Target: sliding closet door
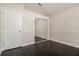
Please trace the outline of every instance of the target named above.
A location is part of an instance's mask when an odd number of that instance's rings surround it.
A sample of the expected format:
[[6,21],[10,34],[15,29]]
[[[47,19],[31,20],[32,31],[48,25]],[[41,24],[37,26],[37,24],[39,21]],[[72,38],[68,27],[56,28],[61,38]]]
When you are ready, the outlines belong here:
[[22,16],[21,12],[14,10],[4,8],[3,10],[2,8],[2,25],[4,28],[3,33],[5,33],[1,36],[5,37],[1,40],[3,40],[3,47],[4,49],[8,49],[15,48],[21,46],[22,40]]
[[48,39],[48,20],[46,19],[36,18],[35,23],[35,40],[36,42],[46,40],[44,39]]

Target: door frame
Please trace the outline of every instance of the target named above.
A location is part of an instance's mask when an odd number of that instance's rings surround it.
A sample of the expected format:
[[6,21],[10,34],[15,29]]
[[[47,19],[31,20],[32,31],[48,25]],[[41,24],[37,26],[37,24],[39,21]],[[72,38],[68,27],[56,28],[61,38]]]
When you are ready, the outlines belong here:
[[[47,21],[48,28],[47,29],[47,34],[48,32],[47,36],[48,36],[46,40],[46,41],[49,40],[49,28],[50,30],[49,23],[49,19],[45,18],[35,17],[34,24],[34,40],[35,38],[35,24],[36,20],[38,20],[42,19]],[[44,40],[43,39],[43,41],[44,41]],[[36,43],[37,43],[37,42],[36,41]]]

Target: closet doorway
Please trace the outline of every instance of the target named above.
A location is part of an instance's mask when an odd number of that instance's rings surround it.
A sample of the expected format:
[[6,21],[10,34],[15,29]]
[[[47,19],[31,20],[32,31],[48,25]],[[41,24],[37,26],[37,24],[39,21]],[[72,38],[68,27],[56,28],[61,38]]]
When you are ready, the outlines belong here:
[[40,18],[35,18],[35,42],[39,42],[49,39],[49,20],[48,19]]

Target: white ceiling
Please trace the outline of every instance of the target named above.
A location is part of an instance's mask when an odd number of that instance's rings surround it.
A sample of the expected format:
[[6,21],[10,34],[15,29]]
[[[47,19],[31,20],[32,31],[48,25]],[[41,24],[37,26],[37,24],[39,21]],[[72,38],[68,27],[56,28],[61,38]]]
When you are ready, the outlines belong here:
[[42,3],[41,2],[42,6],[37,5],[39,4],[33,3],[28,3],[30,4],[26,4],[25,8],[26,6],[26,8],[36,12],[42,13],[46,15],[50,15],[49,16],[54,14],[55,13],[62,11],[64,9],[77,5],[76,3]]
[[67,3],[50,3],[48,4],[42,4],[42,6],[41,6],[46,13],[46,14],[51,15],[60,11],[62,11],[62,10],[73,6],[77,4]]

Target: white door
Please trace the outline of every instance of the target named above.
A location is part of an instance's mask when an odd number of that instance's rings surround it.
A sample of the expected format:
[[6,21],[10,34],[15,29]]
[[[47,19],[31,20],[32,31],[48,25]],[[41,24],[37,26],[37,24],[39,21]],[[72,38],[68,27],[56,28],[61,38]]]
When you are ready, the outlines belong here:
[[7,9],[3,9],[2,12],[2,18],[3,22],[2,20],[2,25],[4,28],[3,33],[4,31],[3,38],[4,36],[3,41],[4,39],[3,43],[3,47],[4,49],[8,49],[15,48],[21,46],[22,40],[22,16],[21,12],[14,10]]

